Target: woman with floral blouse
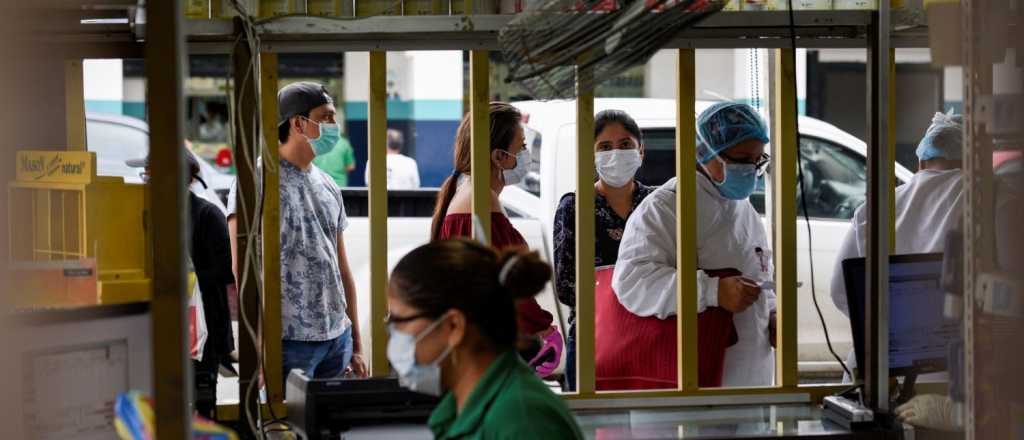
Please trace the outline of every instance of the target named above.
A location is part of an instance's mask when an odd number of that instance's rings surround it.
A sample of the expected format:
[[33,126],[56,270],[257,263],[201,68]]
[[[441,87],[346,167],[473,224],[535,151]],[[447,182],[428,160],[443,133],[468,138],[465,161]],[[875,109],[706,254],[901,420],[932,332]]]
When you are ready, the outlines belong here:
[[[596,115],[594,124],[595,136],[595,167],[599,178],[595,183],[595,267],[610,266],[616,263],[621,238],[629,215],[640,202],[655,189],[641,184],[634,177],[643,162],[644,152],[642,134],[635,120],[622,110],[605,110]],[[553,228],[554,246],[555,288],[559,300],[570,308],[568,346],[565,371],[565,391],[576,390],[576,366],[575,319],[576,292],[575,287],[575,193],[567,193],[561,199],[555,215]]]

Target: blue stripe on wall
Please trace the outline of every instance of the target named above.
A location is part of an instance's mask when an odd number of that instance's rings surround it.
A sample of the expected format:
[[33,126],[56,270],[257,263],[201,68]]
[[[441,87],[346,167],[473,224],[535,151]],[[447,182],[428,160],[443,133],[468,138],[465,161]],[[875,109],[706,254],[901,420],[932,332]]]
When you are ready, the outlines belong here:
[[85,110],[89,112],[123,114],[123,101],[119,100],[85,100]]
[[[413,101],[387,100],[387,116],[389,120],[443,121],[462,120],[462,100],[417,100]],[[347,121],[366,121],[368,113],[368,103],[364,101],[349,101],[344,103],[345,117]]]

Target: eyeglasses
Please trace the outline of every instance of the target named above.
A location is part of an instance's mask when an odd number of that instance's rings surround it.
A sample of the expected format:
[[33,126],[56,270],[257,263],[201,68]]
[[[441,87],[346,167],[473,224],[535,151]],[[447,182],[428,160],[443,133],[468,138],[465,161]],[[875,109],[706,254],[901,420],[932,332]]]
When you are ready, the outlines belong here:
[[768,164],[770,163],[770,155],[766,153],[764,153],[755,161],[743,160],[732,158],[725,154],[718,154],[726,163],[739,164],[754,165],[759,175],[764,173]]

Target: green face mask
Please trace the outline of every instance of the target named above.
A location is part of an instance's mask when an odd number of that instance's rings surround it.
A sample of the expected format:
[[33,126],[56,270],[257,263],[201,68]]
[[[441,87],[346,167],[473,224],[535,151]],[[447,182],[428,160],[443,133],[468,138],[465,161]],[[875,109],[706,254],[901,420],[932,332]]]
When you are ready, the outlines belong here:
[[[336,123],[319,122],[318,124],[320,136],[314,139],[305,137],[312,147],[316,156],[321,156],[331,151],[340,139],[340,126]],[[305,119],[310,122],[315,122],[307,118]]]

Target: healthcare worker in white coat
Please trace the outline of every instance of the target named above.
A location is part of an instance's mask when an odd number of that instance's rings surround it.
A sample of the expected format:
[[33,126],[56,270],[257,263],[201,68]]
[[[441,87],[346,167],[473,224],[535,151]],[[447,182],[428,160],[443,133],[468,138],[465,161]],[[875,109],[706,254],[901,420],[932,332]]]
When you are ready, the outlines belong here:
[[[895,189],[895,246],[894,255],[943,252],[946,233],[957,226],[961,220],[963,211],[963,201],[961,159],[963,137],[962,130],[962,119],[960,115],[936,113],[930,125],[916,150],[919,161],[919,171],[906,183]],[[831,296],[837,308],[849,317],[842,263],[846,259],[866,256],[867,213],[865,207],[861,206],[855,211],[850,227],[839,249],[831,282]]]
[[[961,159],[963,137],[962,130],[962,119],[960,115],[936,113],[930,125],[915,151],[919,161],[919,171],[906,183],[895,189],[895,255],[943,252],[946,233],[959,225],[963,214],[963,201]],[[855,211],[850,227],[839,249],[831,281],[831,296],[836,307],[849,318],[849,313],[845,280],[841,263],[846,259],[864,257],[866,253],[867,215],[865,207],[861,206]],[[936,373],[923,376],[921,380],[943,380],[947,377],[945,373]],[[846,364],[851,370],[857,366],[852,348],[847,357]],[[850,378],[844,374],[844,381],[850,382]]]
[[[701,270],[697,271],[698,314],[715,305],[732,312],[739,341],[726,350],[722,386],[754,386],[771,385],[774,377],[774,352],[769,336],[769,325],[775,306],[775,292],[758,286],[773,279],[773,266],[768,241],[761,219],[748,200],[769,161],[764,147],[769,140],[765,123],[755,110],[745,104],[722,102],[711,106],[698,117],[697,174],[697,197],[692,210],[686,210],[685,215],[697,216],[697,267],[710,270],[735,269],[743,276],[716,278]],[[675,196],[677,181],[673,178],[657,189],[640,204],[629,219],[622,238],[613,284],[621,305],[638,316],[665,319],[676,313],[677,269]]]

